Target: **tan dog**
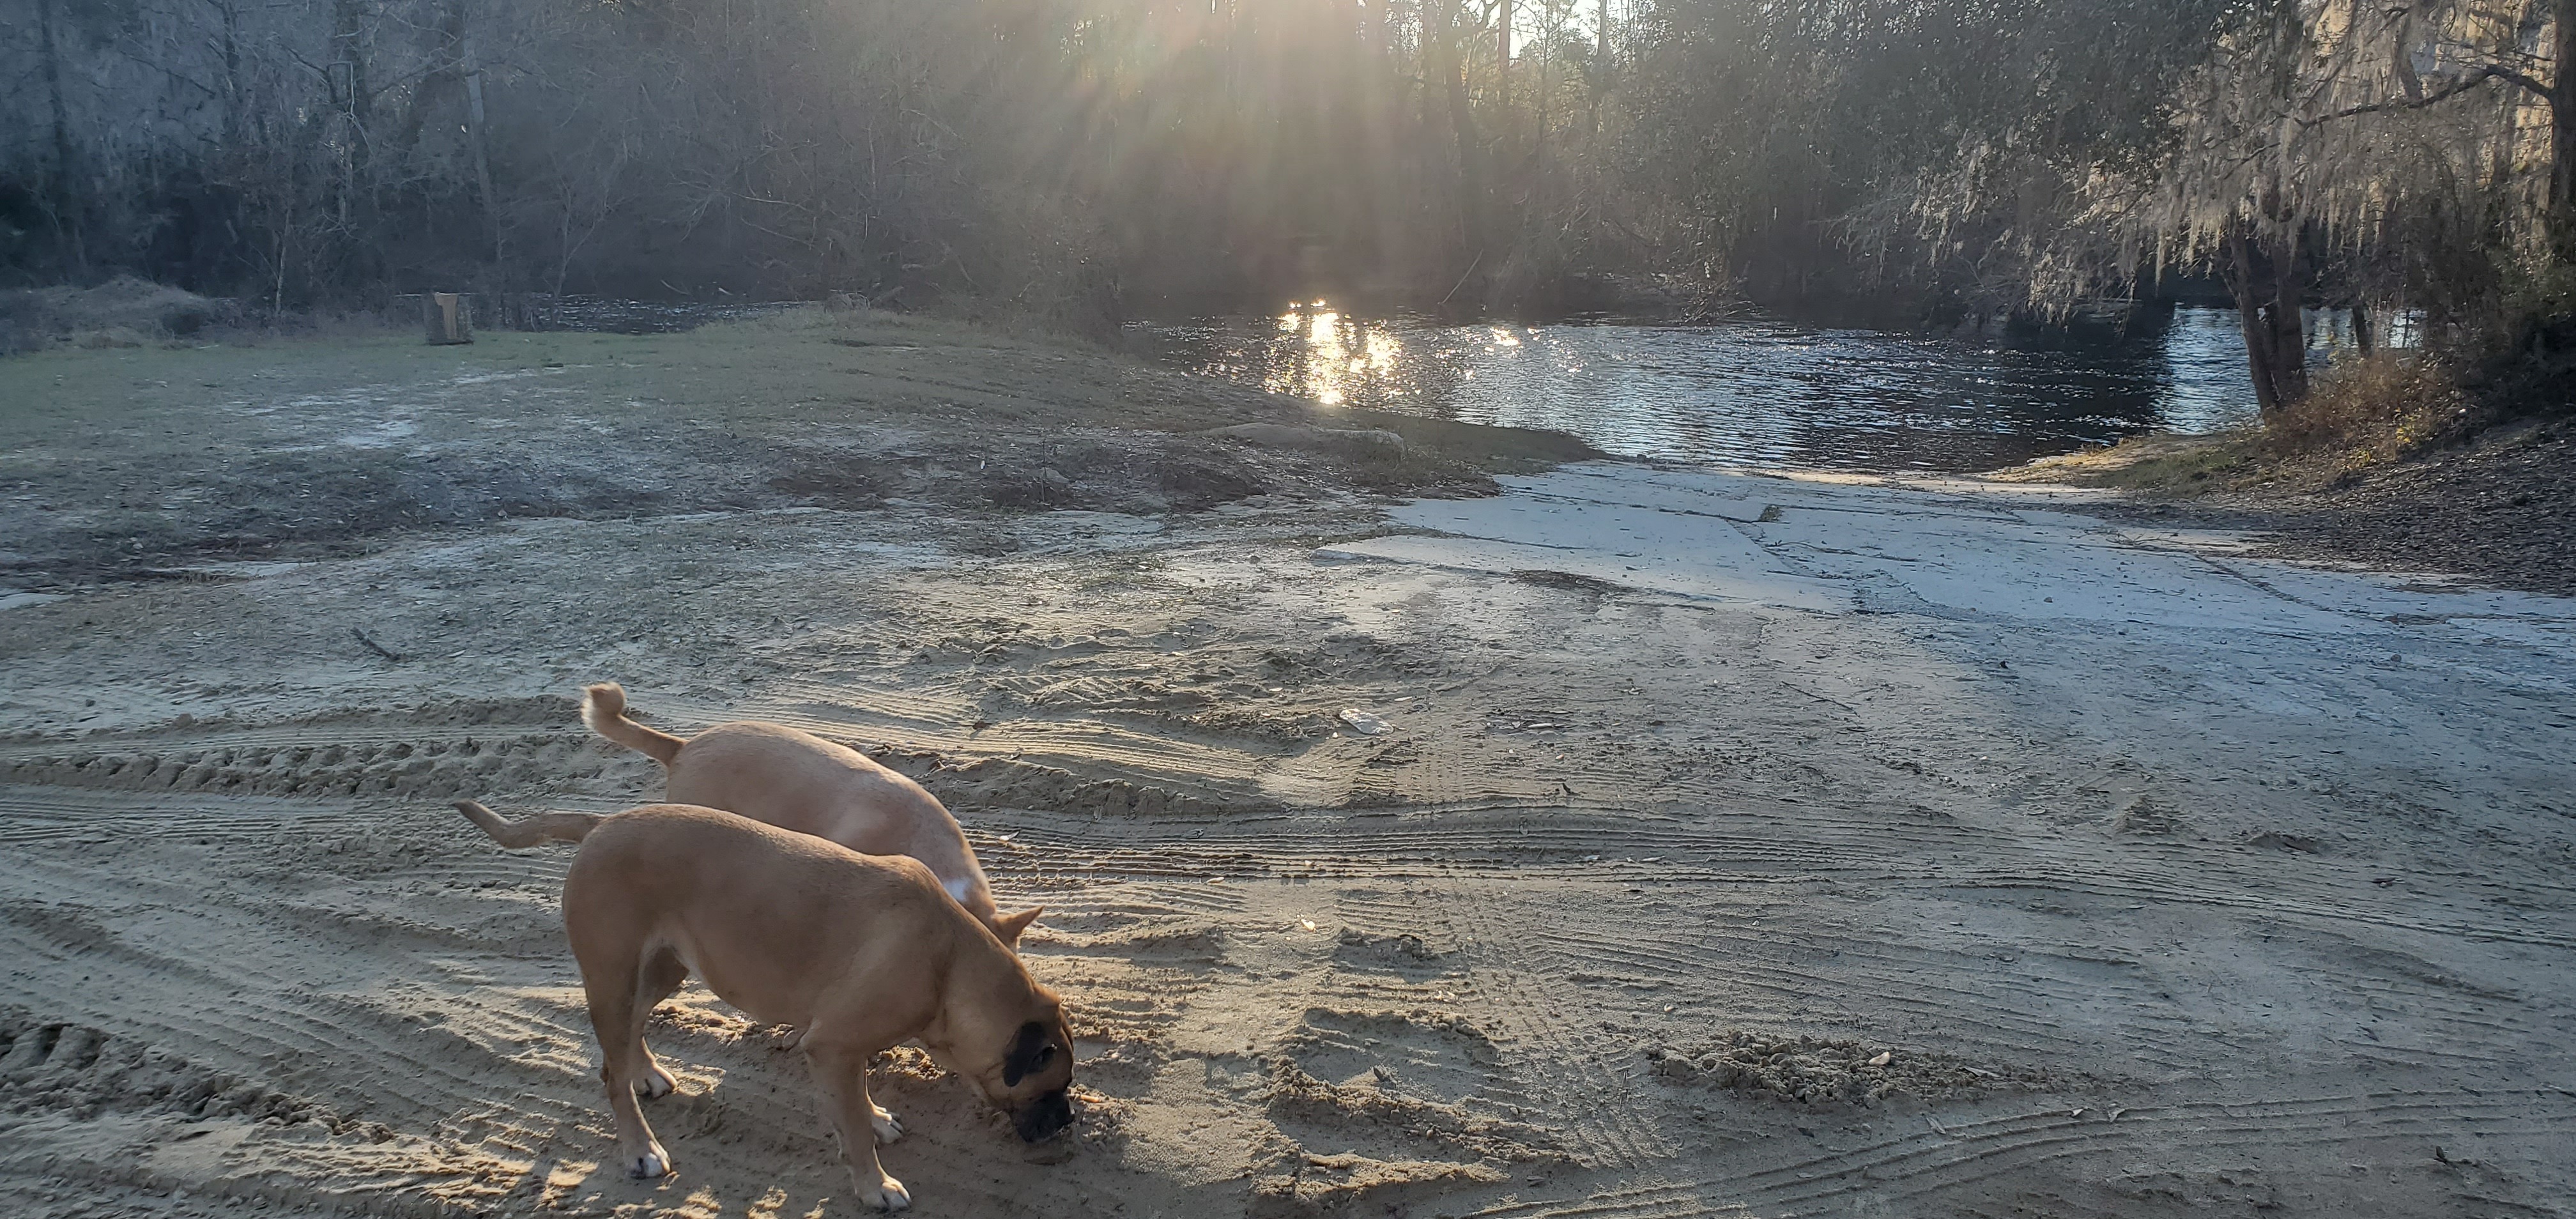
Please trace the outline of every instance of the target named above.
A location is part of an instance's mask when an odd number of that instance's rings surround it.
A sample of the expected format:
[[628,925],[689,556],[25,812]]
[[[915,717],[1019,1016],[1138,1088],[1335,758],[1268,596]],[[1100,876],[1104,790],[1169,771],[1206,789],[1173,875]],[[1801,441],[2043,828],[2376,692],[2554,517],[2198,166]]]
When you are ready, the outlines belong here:
[[789,727],[750,721],[721,724],[685,739],[641,725],[625,715],[625,693],[618,684],[587,686],[581,710],[583,722],[601,736],[654,757],[667,769],[666,801],[723,809],[775,826],[817,836],[865,854],[908,856],[927,864],[953,898],[1014,949],[1023,931],[1042,911],[1035,907],[1005,916],[998,911],[984,875],[955,818],[917,783],[849,748]]
[[636,1094],[667,1095],[674,1083],[642,1042],[650,1010],[694,973],[720,998],[756,1021],[797,1025],[863,1202],[892,1211],[910,1206],[908,1191],[882,1169],[875,1147],[902,1134],[900,1122],[870,1098],[867,1072],[874,1054],[916,1037],[942,1067],[966,1079],[1032,1143],[1069,1125],[1073,1045],[1058,996],[1032,979],[1015,955],[947,896],[932,871],[913,858],[869,855],[714,809],[664,803],[610,815],[552,813],[508,823],[480,804],[465,800],[455,807],[503,844],[557,840],[582,843],[564,883],[563,914],[605,1063],[602,1072],[624,1164],[638,1178],[671,1172],[671,1159],[645,1122]]

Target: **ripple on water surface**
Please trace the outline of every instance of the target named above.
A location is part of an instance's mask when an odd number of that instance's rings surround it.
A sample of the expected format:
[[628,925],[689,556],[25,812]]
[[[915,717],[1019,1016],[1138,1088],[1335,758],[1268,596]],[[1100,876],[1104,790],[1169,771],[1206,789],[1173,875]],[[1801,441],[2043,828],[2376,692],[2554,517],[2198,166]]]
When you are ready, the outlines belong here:
[[1955,472],[1991,469],[2156,428],[2199,433],[2243,421],[2254,411],[2234,316],[2211,310],[2177,310],[2170,323],[2116,342],[2042,349],[1918,338],[1871,331],[1807,329],[1759,318],[1696,326],[1496,323],[1460,326],[1407,318],[1358,318],[1318,303],[1271,318],[1224,318],[1138,327],[1143,343],[1168,363],[1324,403],[1572,432],[1609,454],[1830,470]]

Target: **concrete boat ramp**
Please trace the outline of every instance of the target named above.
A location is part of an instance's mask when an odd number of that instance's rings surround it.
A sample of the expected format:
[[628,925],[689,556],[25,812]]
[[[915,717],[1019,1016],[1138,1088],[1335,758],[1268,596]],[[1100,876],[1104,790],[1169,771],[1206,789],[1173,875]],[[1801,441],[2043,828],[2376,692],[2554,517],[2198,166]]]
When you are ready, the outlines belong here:
[[1505,482],[1510,493],[1489,499],[1416,501],[1390,513],[1401,532],[1321,549],[1318,557],[1379,560],[1525,577],[1555,573],[1651,596],[1745,603],[1826,614],[1906,614],[1966,621],[2017,622],[2064,628],[2136,625],[2281,634],[2384,637],[2399,652],[2431,624],[2528,645],[2562,663],[2576,656],[2576,601],[2405,576],[2326,570],[2251,556],[2258,542],[2243,535],[2165,530],[2118,523],[2079,511],[2109,496],[2079,489],[1951,480],[1909,482],[1837,476],[1665,469],[1597,463]]

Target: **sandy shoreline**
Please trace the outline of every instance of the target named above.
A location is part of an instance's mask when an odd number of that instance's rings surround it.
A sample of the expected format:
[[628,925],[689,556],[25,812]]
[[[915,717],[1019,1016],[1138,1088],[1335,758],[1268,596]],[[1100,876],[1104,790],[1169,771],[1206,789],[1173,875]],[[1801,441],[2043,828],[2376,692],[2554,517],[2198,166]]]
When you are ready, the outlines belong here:
[[[884,486],[863,506],[764,503],[393,528],[362,549],[192,563],[196,577],[60,587],[0,612],[0,1208],[22,1214],[855,1214],[801,1065],[693,986],[655,1034],[684,1088],[655,1112],[683,1175],[660,1185],[617,1178],[555,897],[564,855],[494,851],[444,801],[610,810],[659,790],[649,762],[588,740],[571,713],[577,683],[613,677],[666,726],[756,715],[850,739],[919,776],[960,812],[1005,904],[1046,903],[1027,956],[1075,1007],[1088,1112],[1076,1138],[1030,1153],[911,1059],[890,1063],[880,1093],[913,1131],[885,1157],[927,1215],[1409,1215],[2559,1213],[2576,1197],[2571,897],[2576,604],[2248,558],[2241,540],[2103,523],[2067,489],[1809,479],[1599,463],[1502,478],[1503,496],[1394,502],[1309,479],[1187,510],[1109,503],[969,510]],[[495,402],[459,396],[394,438],[319,416],[334,444],[453,445]],[[1339,726],[1345,707],[1384,719],[1383,736]]]

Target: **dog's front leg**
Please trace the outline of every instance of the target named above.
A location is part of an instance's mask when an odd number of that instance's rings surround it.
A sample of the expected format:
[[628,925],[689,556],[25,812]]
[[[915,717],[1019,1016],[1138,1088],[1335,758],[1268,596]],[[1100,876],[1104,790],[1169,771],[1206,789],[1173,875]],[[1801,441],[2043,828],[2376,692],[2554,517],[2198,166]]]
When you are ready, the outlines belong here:
[[908,1209],[911,1200],[903,1185],[884,1171],[876,1150],[881,1137],[888,1142],[902,1131],[891,1114],[874,1104],[868,1088],[868,1068],[874,1053],[840,1046],[814,1046],[809,1036],[805,1051],[821,1089],[825,1092],[843,1151],[850,1167],[858,1197],[863,1203],[890,1211]]

